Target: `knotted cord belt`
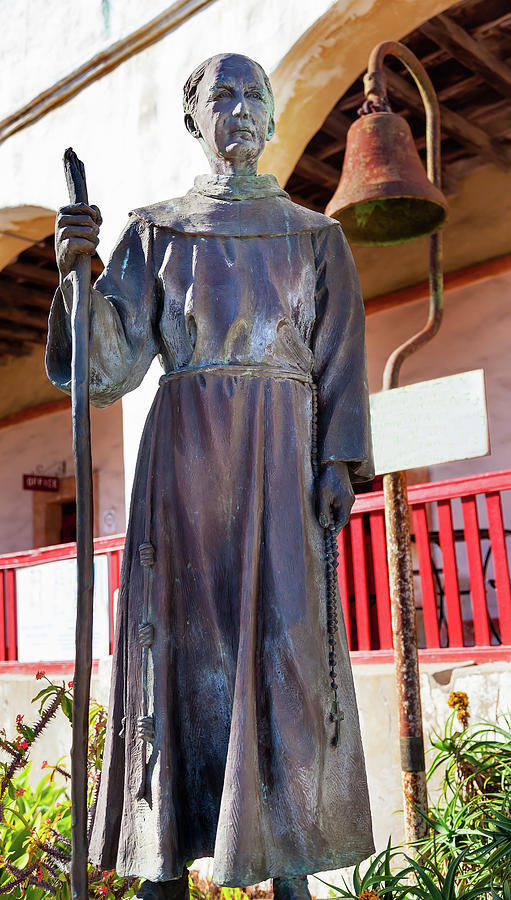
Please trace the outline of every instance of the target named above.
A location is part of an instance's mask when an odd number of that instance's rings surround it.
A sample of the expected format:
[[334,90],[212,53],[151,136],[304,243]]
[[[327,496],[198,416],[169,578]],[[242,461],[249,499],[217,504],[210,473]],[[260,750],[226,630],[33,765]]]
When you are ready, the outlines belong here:
[[[154,640],[154,627],[150,620],[153,577],[154,573],[155,551],[151,539],[152,513],[152,495],[155,447],[157,442],[157,431],[153,427],[151,437],[148,464],[145,501],[145,512],[144,541],[139,547],[140,564],[143,568],[143,613],[142,622],[139,628],[139,639],[142,649],[142,710],[137,722],[137,736],[142,741],[141,774],[140,784],[137,793],[137,799],[141,799],[144,795],[146,787],[147,752],[145,744],[154,742],[154,716],[149,710],[148,670],[149,656],[149,649],[152,645]],[[161,391],[156,402],[155,415],[156,419],[163,399]]]
[[[340,722],[343,717],[342,713],[339,709],[336,676],[336,637],[338,624],[337,615],[337,573],[338,555],[336,529],[334,525],[330,524],[324,530],[324,537],[326,572],[326,606],[329,653],[328,652],[330,685],[333,695],[330,713],[330,720],[334,725],[334,734],[331,741],[333,747],[338,747],[340,732]],[[316,384],[312,384],[312,418],[311,441],[311,458],[313,475],[316,481],[319,474],[317,440],[317,416],[318,400]]]
[[[152,588],[155,558],[155,551],[151,539],[152,517],[152,497],[154,458],[158,432],[153,428],[151,436],[146,484],[144,540],[139,547],[140,564],[143,569],[143,619],[139,629],[139,638],[142,649],[142,709],[137,721],[137,736],[142,743],[142,768],[140,784],[136,799],[140,799],[145,795],[146,785],[147,758],[145,744],[154,742],[154,716],[149,709],[148,668],[150,648],[154,640],[154,626],[150,621]],[[310,386],[312,394],[311,462],[314,479],[318,479],[319,471],[317,456],[317,388],[310,374],[282,368],[263,365],[252,365],[226,364],[182,368],[162,376],[159,382],[161,386],[180,378],[194,374],[227,374],[235,376],[269,377],[295,380]],[[329,525],[324,531],[326,574],[326,614],[329,651],[328,656],[330,685],[333,696],[329,717],[334,726],[334,733],[331,742],[335,748],[338,744],[342,714],[339,710],[336,677],[337,588],[337,561],[338,555],[335,525]],[[161,404],[163,392],[159,393],[155,410],[156,419]]]

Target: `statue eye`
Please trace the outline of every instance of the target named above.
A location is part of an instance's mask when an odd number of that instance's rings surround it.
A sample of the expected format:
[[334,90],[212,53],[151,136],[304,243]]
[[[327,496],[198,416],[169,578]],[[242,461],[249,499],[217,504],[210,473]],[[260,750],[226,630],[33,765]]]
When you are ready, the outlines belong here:
[[213,101],[214,100],[219,99],[226,98],[231,96],[231,92],[226,88],[220,88],[216,90],[215,90],[212,96]]

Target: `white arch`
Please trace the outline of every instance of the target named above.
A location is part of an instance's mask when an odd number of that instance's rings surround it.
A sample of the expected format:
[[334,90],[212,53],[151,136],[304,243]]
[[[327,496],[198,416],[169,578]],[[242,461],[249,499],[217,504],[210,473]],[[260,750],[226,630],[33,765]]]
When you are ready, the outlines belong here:
[[14,258],[35,243],[49,236],[54,231],[55,211],[44,207],[23,205],[14,207],[6,207],[0,210],[0,271]]

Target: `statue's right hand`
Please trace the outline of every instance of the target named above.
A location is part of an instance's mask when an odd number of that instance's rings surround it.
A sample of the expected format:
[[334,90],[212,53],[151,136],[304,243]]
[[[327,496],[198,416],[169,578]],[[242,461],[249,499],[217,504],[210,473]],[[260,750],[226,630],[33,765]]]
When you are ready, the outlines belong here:
[[61,278],[65,278],[75,265],[77,257],[81,255],[94,255],[99,239],[99,230],[102,220],[101,214],[97,206],[80,203],[65,206],[59,209],[56,220],[55,239],[56,258]]

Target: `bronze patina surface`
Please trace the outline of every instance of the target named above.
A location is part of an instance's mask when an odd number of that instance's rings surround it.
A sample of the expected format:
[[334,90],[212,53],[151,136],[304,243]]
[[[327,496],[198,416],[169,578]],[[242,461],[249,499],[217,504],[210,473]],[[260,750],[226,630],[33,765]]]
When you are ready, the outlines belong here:
[[[103,775],[90,849],[91,860],[103,867],[149,879],[144,896],[173,896],[187,859],[214,856],[214,879],[223,885],[246,885],[275,875],[275,896],[306,897],[305,874],[355,864],[373,851],[366,778],[349,657],[343,626],[337,627],[332,602],[336,556],[331,534],[348,520],[353,497],[351,481],[372,477],[362,300],[352,257],[338,222],[294,204],[271,175],[257,175],[257,161],[273,130],[273,97],[263,69],[245,57],[230,54],[212,58],[195,70],[185,86],[185,124],[202,145],[212,169],[185,196],[133,211],[105,270],[91,291],[90,384],[91,402],[104,407],[138,386],[156,355],[165,370],[143,433],[135,478],[121,582]],[[65,207],[57,220],[57,248],[62,281],[51,311],[47,364],[51,381],[68,391],[70,378],[69,274],[75,254],[93,252],[99,224],[98,210]]]

